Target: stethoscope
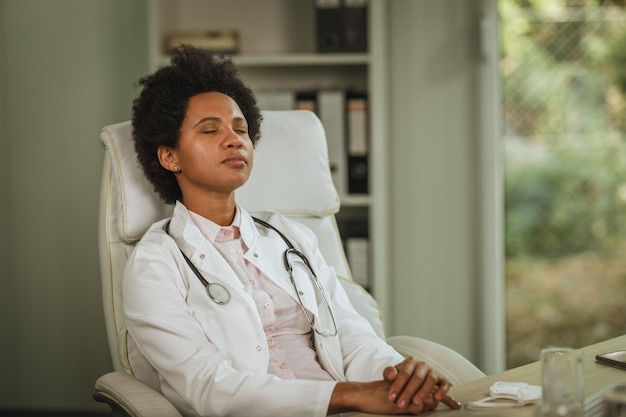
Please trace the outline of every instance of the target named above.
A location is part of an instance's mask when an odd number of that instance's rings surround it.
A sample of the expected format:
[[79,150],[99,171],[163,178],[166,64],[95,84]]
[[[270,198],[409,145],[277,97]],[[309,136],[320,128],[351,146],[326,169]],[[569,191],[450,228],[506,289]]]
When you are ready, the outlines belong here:
[[[316,333],[325,337],[333,337],[337,335],[338,331],[336,321],[328,300],[324,291],[306,255],[296,249],[289,239],[279,230],[269,223],[252,216],[254,222],[274,231],[278,234],[288,247],[283,254],[284,267],[287,271],[301,307],[311,328]],[[315,325],[306,308],[301,297],[301,292],[297,286],[293,275],[294,263],[298,261],[305,265],[309,275],[315,286],[322,298],[330,315],[335,330],[331,333],[328,329],[319,330]],[[190,268],[205,287],[209,298],[217,304],[222,305],[228,304],[231,299],[231,295],[229,290],[225,286],[218,282],[210,282],[205,279],[201,273],[192,262],[179,247],[179,250]],[[168,222],[165,231],[169,235],[170,222]]]

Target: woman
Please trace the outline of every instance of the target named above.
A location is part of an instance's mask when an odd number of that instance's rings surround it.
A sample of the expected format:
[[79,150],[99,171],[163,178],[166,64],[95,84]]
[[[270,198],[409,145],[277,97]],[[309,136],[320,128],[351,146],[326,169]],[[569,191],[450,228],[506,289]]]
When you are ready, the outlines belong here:
[[[235,200],[235,190],[246,182],[253,166],[254,146],[260,137],[261,115],[251,90],[240,81],[231,62],[190,47],[180,47],[173,54],[172,63],[139,81],[143,88],[133,105],[133,135],[138,158],[148,179],[165,202],[176,204],[172,218],[155,223],[137,245],[127,263],[123,287],[125,315],[127,319],[129,360],[137,377],[163,393],[184,415],[231,416],[320,416],[352,411],[386,414],[415,414],[436,408],[440,401],[452,409],[461,406],[447,395],[449,383],[414,358],[405,359],[376,335],[368,323],[353,310],[334,272],[321,257],[313,232],[277,213],[267,213],[268,226],[259,225]],[[307,270],[299,267],[294,271],[299,297],[282,262],[287,243],[292,245],[311,263],[325,294],[317,292]],[[324,331],[315,326],[322,316],[333,314],[335,327]],[[327,296],[328,307],[316,300]]]

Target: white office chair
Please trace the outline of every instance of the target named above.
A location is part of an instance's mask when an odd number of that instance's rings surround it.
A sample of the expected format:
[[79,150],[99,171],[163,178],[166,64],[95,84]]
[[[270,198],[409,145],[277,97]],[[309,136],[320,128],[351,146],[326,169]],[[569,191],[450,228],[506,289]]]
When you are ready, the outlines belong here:
[[[126,343],[127,332],[122,307],[121,279],[125,263],[134,246],[153,222],[171,215],[172,208],[161,201],[141,171],[132,145],[130,121],[104,127],[100,137],[106,149],[101,191],[99,237],[99,246],[106,327],[114,371],[96,380],[94,398],[110,405],[115,415],[161,417],[181,416],[170,402],[158,392],[134,378],[127,354]],[[355,309],[367,319],[381,338],[385,337],[378,307],[373,298],[361,287],[352,281],[335,220],[340,204],[329,170],[325,134],[319,119],[311,111],[269,111],[263,113],[262,136],[255,150],[255,163],[250,180],[237,193],[237,201],[250,212],[262,210],[276,210],[306,225],[317,234],[320,248],[328,263],[334,267]],[[410,355],[427,362],[454,385],[484,376],[481,371],[455,351],[427,340],[406,336],[396,336],[387,339],[402,355]]]

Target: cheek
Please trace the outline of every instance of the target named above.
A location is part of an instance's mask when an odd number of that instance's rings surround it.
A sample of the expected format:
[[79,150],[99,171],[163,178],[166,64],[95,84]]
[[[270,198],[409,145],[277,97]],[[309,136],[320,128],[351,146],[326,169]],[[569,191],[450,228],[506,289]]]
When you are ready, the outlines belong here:
[[248,147],[247,151],[248,155],[248,159],[250,168],[252,168],[254,163],[254,158],[255,154],[254,147],[251,143]]

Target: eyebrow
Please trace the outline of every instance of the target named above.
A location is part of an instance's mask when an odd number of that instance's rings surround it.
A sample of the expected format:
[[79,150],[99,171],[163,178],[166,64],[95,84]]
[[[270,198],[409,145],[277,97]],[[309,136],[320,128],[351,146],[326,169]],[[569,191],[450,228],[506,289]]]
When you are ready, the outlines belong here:
[[217,121],[221,120],[217,117],[205,117],[200,120],[194,125],[193,125],[192,129],[205,122],[210,121]]
[[[195,125],[193,125],[192,129],[195,128],[201,124],[205,122],[212,121],[220,121],[222,120],[218,117],[209,116],[209,117],[202,118],[202,119],[198,121]],[[241,121],[246,122],[245,118],[243,117],[235,117],[234,120],[237,121]]]

